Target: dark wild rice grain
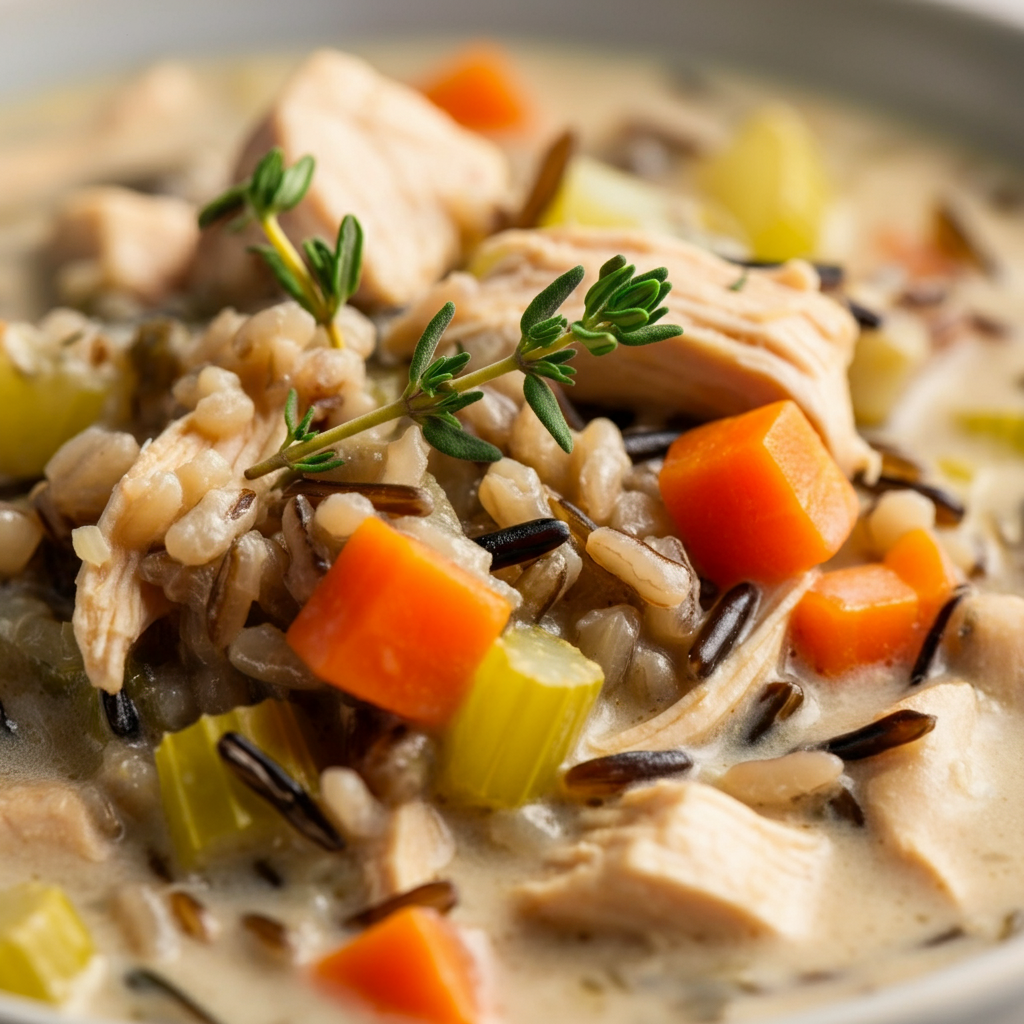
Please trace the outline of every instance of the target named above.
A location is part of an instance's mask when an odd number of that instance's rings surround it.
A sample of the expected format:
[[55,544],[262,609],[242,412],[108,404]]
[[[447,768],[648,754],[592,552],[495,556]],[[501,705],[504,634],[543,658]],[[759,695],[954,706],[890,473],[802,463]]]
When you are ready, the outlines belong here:
[[128,972],[124,978],[125,986],[134,991],[155,990],[170,998],[190,1015],[203,1024],[222,1024],[219,1020],[176,985],[153,970],[144,968],[139,968]]
[[863,810],[851,791],[844,786],[837,794],[828,801],[827,806],[830,812],[838,819],[849,823],[859,828],[864,827],[866,820]]
[[878,313],[850,299],[846,299],[847,303],[850,312],[861,327],[865,329],[876,330],[881,327],[883,320],[882,316]]
[[195,940],[205,943],[211,943],[219,930],[216,920],[205,906],[189,893],[182,891],[174,891],[168,897],[171,910],[182,932]]
[[935,716],[908,709],[903,709],[892,713],[855,731],[835,737],[820,745],[820,749],[832,753],[846,761],[860,760],[875,756],[893,748],[915,741],[933,730],[937,720]]
[[107,721],[114,735],[122,739],[129,740],[137,739],[141,733],[141,721],[136,705],[123,689],[114,695],[100,689],[100,698]]
[[627,432],[623,434],[623,441],[626,452],[633,462],[637,462],[663,455],[682,432],[678,430],[644,430],[646,431]]
[[556,195],[559,189],[570,161],[577,147],[577,139],[573,130],[566,130],[555,138],[541,158],[530,190],[518,213],[511,218],[508,226],[523,229],[536,228],[542,215]]
[[535,559],[558,547],[570,539],[571,532],[567,523],[555,518],[541,518],[516,525],[474,538],[474,542],[492,554],[491,570],[495,571]]
[[253,863],[253,868],[256,874],[260,878],[273,888],[278,889],[284,888],[285,884],[285,880],[278,870],[267,859],[259,859]]
[[748,743],[756,743],[778,722],[784,721],[792,716],[803,703],[804,695],[801,686],[788,680],[770,683],[762,692],[756,706],[756,717],[746,737]]
[[944,931],[927,939],[921,943],[921,948],[934,948],[966,937],[966,932],[961,926],[955,925]]
[[268,953],[275,957],[290,959],[295,953],[295,944],[291,932],[282,922],[265,915],[254,913],[248,913],[243,915],[240,921],[242,928]]
[[554,516],[568,525],[571,532],[576,541],[585,546],[587,539],[592,531],[597,529],[597,524],[574,504],[548,489],[547,494]]
[[661,751],[630,751],[589,760],[571,767],[563,777],[564,788],[574,797],[586,799],[601,798],[615,795],[633,784],[683,774],[693,767],[693,759],[682,750]]
[[399,484],[339,483],[303,478],[293,482],[282,492],[285,499],[300,495],[304,496],[314,508],[323,500],[333,494],[357,493],[368,498],[376,510],[395,515],[428,516],[434,511],[433,496],[423,488]]
[[957,588],[953,595],[940,609],[926,635],[911,670],[909,686],[917,686],[924,682],[930,672],[945,631],[954,611],[967,593],[967,588],[963,586]]
[[962,520],[966,511],[965,506],[955,497],[938,487],[898,476],[882,473],[875,483],[868,485],[860,483],[870,493],[879,494],[892,490],[911,489],[933,501],[936,509],[936,524],[942,526],[957,526]]
[[396,911],[409,906],[429,907],[445,915],[458,904],[458,893],[453,883],[447,880],[426,883],[372,905],[345,919],[344,924],[348,927],[364,928],[373,925]]
[[732,651],[757,607],[760,595],[759,589],[748,581],[733,587],[717,602],[699,632],[687,656],[688,669],[693,678],[706,679]]
[[301,786],[277,763],[244,737],[234,732],[228,732],[221,737],[217,745],[218,753],[225,762],[248,787],[274,807],[301,834],[328,851],[341,851],[345,843],[310,794]]

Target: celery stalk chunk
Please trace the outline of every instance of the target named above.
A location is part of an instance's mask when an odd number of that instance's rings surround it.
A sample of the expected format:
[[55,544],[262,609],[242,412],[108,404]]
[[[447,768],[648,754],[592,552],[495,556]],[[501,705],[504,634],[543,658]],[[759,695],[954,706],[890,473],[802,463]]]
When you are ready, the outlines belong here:
[[550,791],[556,784],[559,767],[575,745],[603,684],[601,667],[584,657],[576,648],[537,627],[513,630],[495,642],[477,671],[470,694],[456,716],[443,744],[440,789],[452,799],[468,804],[509,808],[521,805]]
[[243,735],[271,757],[308,790],[315,791],[318,776],[293,706],[270,699],[256,706],[237,708],[223,715],[204,716],[186,729],[165,735],[155,754],[163,809],[178,861],[183,869],[194,870],[218,860],[290,835],[292,830],[278,812],[239,781],[218,755],[215,744],[229,730]]
[[665,193],[661,189],[627,173],[589,157],[580,156],[573,159],[554,199],[542,217],[542,226],[576,225],[612,228],[641,228],[666,231],[670,229],[669,206]]
[[827,175],[817,143],[808,125],[796,110],[782,103],[758,110],[743,124],[729,146],[710,160],[702,169],[701,182],[708,197],[725,209],[744,230],[754,257],[767,260],[782,260],[812,254],[816,248],[828,201]]
[[966,410],[956,414],[956,424],[969,435],[994,441],[1017,454],[1024,455],[1024,413],[1011,410]]
[[926,361],[930,353],[931,345],[925,328],[915,317],[901,316],[895,312],[887,316],[886,326],[878,330],[862,330],[857,341],[854,357],[848,369],[848,377],[852,402],[857,422],[866,426],[876,426],[884,423],[914,375]]
[[36,882],[28,882],[0,894],[0,990],[56,1004],[63,1002],[70,994],[75,980],[88,965],[94,953],[94,946],[89,933],[61,888]]

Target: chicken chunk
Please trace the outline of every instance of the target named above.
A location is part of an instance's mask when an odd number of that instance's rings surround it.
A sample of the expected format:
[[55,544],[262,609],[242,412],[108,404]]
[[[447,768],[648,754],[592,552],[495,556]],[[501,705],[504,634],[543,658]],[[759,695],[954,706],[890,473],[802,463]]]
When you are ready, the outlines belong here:
[[70,783],[53,780],[7,784],[0,790],[0,850],[4,855],[15,856],[21,853],[30,854],[41,845],[62,850],[87,861],[98,863],[106,859],[112,846],[98,824],[96,816],[79,790]]
[[[283,221],[293,239],[317,235],[333,238],[345,213],[357,215],[365,231],[364,267],[359,299],[368,305],[401,305],[415,298],[458,262],[466,244],[486,234],[510,188],[506,160],[496,145],[464,129],[415,90],[382,76],[358,57],[324,49],[312,55],[287,84],[268,117],[246,145],[237,173],[244,178],[271,146],[280,146],[290,164],[309,152],[317,158],[317,171],[306,200]],[[202,257],[203,267],[231,292],[253,284],[251,261],[226,269],[221,255],[224,241],[237,253],[238,240],[211,235]]]
[[121,187],[97,187],[78,191],[67,200],[56,217],[50,253],[58,266],[58,289],[65,300],[78,304],[106,291],[125,295],[147,305],[159,305],[184,282],[199,237],[195,206],[176,197],[145,195]]
[[767,819],[726,794],[698,782],[662,782],[627,793],[614,810],[596,812],[597,823],[578,844],[563,851],[558,860],[567,869],[549,879],[526,884],[518,890],[525,911],[560,925],[644,933],[654,928],[712,938],[767,934],[798,940],[809,933],[816,912],[818,891],[831,846],[824,837]]
[[1009,707],[1024,708],[1024,598],[1011,594],[977,593],[966,597],[955,611],[946,631],[945,649],[951,669],[970,681],[980,690]]
[[395,322],[384,344],[395,355],[409,355],[425,323],[448,299],[456,302],[456,317],[445,338],[451,343],[462,342],[478,364],[509,354],[519,338],[519,320],[526,305],[550,280],[579,263],[587,269],[587,278],[562,309],[570,321],[581,315],[583,297],[606,259],[621,252],[642,271],[665,265],[674,288],[665,302],[670,311],[664,322],[679,324],[686,333],[667,342],[638,348],[620,347],[608,357],[578,359],[574,396],[587,401],[623,403],[710,418],[734,414],[787,397],[799,403],[846,473],[874,472],[878,458],[855,431],[846,375],[858,330],[850,313],[819,292],[816,273],[806,264],[794,263],[772,271],[750,271],[742,288],[733,288],[740,276],[737,267],[698,247],[679,240],[630,231],[570,227],[535,231],[509,231],[491,238],[478,251],[473,265],[478,276],[458,272],[441,282]]
[[861,802],[870,828],[875,829],[890,848],[923,871],[939,890],[960,906],[969,905],[978,873],[979,853],[973,845],[971,822],[986,788],[984,767],[985,759],[978,735],[978,701],[972,685],[961,681],[938,684],[899,703],[895,709],[909,709],[937,716],[936,728],[923,738],[847,768],[861,786]]
[[808,573],[793,583],[782,585],[770,598],[759,622],[749,634],[706,680],[702,681],[667,709],[649,721],[615,734],[587,739],[594,755],[605,755],[630,750],[662,750],[706,741],[714,735],[756,687],[777,671],[788,626],[790,613],[814,580],[816,574]]

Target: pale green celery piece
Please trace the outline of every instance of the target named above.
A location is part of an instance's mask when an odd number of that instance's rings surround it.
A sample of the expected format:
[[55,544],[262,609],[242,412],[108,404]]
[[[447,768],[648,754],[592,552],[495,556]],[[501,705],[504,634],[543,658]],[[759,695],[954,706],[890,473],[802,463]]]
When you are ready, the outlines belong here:
[[237,732],[250,740],[310,791],[315,791],[318,776],[292,704],[269,700],[255,706],[237,708],[223,715],[204,716],[186,729],[165,735],[155,754],[162,800],[166,821],[180,866],[186,870],[198,869],[220,858],[260,846],[290,832],[291,828],[277,811],[243,784],[220,758],[215,745],[226,732]]
[[94,946],[89,933],[63,891],[58,887],[37,882],[28,882],[0,894],[0,990],[56,1004],[62,1003],[70,994],[75,980],[88,965],[94,954]]
[[439,789],[453,800],[473,805],[512,808],[551,792],[557,781],[558,769],[575,744],[603,685],[603,670],[574,647],[537,627],[513,630],[495,642],[478,669],[469,696],[457,714],[443,745]]
[[994,440],[1006,445],[1019,454],[1024,455],[1024,412],[1010,411],[964,411],[956,414],[956,424],[969,434]]
[[913,376],[927,360],[931,350],[931,342],[923,325],[917,318],[893,313],[888,314],[885,326],[879,330],[861,330],[848,373],[851,398],[857,423],[866,426],[876,426],[885,422]]

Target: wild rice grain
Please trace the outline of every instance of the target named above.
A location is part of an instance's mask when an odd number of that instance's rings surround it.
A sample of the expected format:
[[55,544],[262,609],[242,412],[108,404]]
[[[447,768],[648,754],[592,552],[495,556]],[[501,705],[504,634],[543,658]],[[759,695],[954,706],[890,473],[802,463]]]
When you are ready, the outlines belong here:
[[222,1024],[219,1020],[176,985],[151,969],[139,968],[128,972],[124,978],[125,986],[135,991],[155,990],[170,998],[195,1019],[204,1024]]
[[221,737],[217,745],[218,753],[225,762],[250,789],[269,803],[301,834],[326,850],[334,852],[344,849],[345,843],[312,797],[278,764],[243,736],[234,732],[228,732]]
[[731,652],[740,638],[744,628],[756,610],[760,597],[760,591],[753,584],[745,582],[733,587],[717,602],[700,630],[687,658],[688,669],[695,679],[704,679],[711,675],[721,663]]
[[174,891],[169,896],[169,904],[174,917],[183,933],[196,940],[207,944],[213,941],[220,931],[220,924],[207,908],[198,899],[183,891]]
[[367,483],[339,483],[303,478],[292,483],[282,492],[285,499],[301,495],[305,496],[314,509],[326,498],[336,494],[357,494],[368,498],[374,509],[394,515],[407,516],[429,516],[434,510],[434,502],[430,492],[421,487],[401,484]]
[[754,744],[763,737],[777,722],[784,721],[793,715],[803,703],[804,695],[800,685],[789,681],[780,681],[769,684],[762,692],[757,702],[757,714],[746,738],[748,743]]
[[131,740],[137,739],[141,732],[141,720],[134,702],[123,689],[115,694],[111,694],[101,690],[100,696],[104,712],[108,723],[114,735],[122,739]]
[[597,564],[629,586],[647,603],[664,608],[673,608],[688,600],[695,588],[696,580],[691,568],[663,555],[650,545],[608,527],[599,527],[589,534],[586,544],[586,552]]
[[858,828],[864,827],[866,820],[864,812],[859,803],[848,788],[843,786],[837,794],[829,800],[827,805],[830,812],[838,819],[849,823]]
[[820,748],[832,753],[846,761],[860,760],[875,756],[893,748],[915,741],[933,730],[937,720],[935,716],[908,709],[903,709],[892,713],[855,731],[835,737],[821,744]]
[[583,799],[603,798],[615,795],[631,785],[686,773],[693,767],[693,759],[682,750],[661,751],[629,751],[585,761],[570,768],[563,777],[563,786],[571,796]]
[[409,906],[419,906],[431,908],[445,915],[458,904],[458,894],[453,882],[445,880],[426,883],[377,903],[347,918],[343,923],[349,927],[365,928],[377,923],[396,911]]
[[655,457],[659,457],[665,454],[672,443],[683,433],[678,430],[648,430],[623,433],[623,440],[626,452],[634,463]]
[[259,859],[253,863],[254,873],[274,889],[280,889],[284,888],[285,884],[284,878],[276,868],[266,859]]
[[954,612],[967,593],[967,588],[963,586],[957,589],[952,597],[942,606],[925,637],[911,670],[909,686],[917,686],[924,682],[930,671],[946,628]]
[[474,538],[474,542],[492,554],[491,571],[495,571],[535,559],[557,548],[570,539],[570,530],[567,524],[555,518],[542,518],[519,524]]
[[265,952],[278,959],[291,960],[294,956],[296,943],[290,930],[280,921],[265,915],[254,913],[248,913],[241,916],[240,923],[242,927],[259,945]]
[[966,512],[964,504],[948,492],[940,488],[918,481],[908,480],[901,477],[882,474],[872,485],[862,485],[871,493],[880,494],[886,491],[908,489],[913,490],[927,498],[935,505],[937,526],[957,526],[962,520]]

